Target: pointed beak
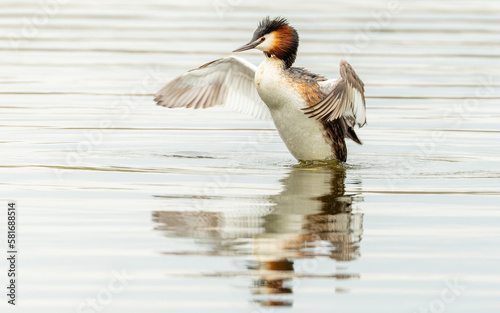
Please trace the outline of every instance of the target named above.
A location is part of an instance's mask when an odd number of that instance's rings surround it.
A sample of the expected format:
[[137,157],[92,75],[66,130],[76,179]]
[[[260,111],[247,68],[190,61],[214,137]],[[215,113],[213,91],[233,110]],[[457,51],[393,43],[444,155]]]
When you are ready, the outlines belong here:
[[232,52],[240,52],[252,49],[259,45],[261,42],[258,40],[250,42],[235,50]]

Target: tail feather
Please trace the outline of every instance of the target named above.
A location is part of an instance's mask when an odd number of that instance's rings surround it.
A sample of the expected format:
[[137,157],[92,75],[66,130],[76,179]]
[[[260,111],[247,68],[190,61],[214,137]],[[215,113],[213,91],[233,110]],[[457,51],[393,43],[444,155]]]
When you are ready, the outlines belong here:
[[346,134],[346,137],[351,139],[355,142],[361,145],[363,144],[361,140],[357,137],[357,135],[352,127],[348,127]]
[[348,138],[361,145],[363,145],[362,144],[361,140],[357,137],[357,135],[352,127],[347,125],[344,118],[341,118],[341,124],[344,132],[345,138]]

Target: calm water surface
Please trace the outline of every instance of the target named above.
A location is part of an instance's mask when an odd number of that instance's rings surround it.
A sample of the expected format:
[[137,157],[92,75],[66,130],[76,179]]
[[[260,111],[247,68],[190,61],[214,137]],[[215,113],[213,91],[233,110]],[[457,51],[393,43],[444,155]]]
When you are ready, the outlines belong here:
[[[19,310],[25,312],[367,312],[498,312],[500,304],[500,6],[498,1],[399,1],[391,12],[386,1],[161,1],[71,1],[43,14],[46,1],[3,1],[0,5],[0,178],[2,203],[17,199],[20,210]],[[264,16],[286,15],[301,34],[301,43],[297,65],[331,77],[338,76],[338,59],[346,58],[366,83],[368,124],[357,133],[365,145],[350,143],[347,165],[298,165],[281,141],[273,125],[221,109],[203,111],[171,110],[155,106],[152,95],[169,80],[191,68],[226,55],[249,40],[258,21]],[[241,54],[256,65],[264,59],[257,51]]]

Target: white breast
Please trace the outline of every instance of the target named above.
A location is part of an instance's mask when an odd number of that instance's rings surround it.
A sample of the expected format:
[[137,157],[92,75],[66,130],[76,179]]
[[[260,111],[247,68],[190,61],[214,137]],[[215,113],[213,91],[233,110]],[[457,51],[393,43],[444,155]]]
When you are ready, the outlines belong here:
[[255,77],[255,83],[259,95],[269,108],[274,122],[281,138],[294,157],[299,160],[315,160],[330,159],[335,157],[329,144],[323,134],[324,130],[320,122],[315,119],[308,118],[301,109],[307,106],[305,101],[295,90],[291,83],[290,78],[286,77],[281,61],[273,57],[267,59],[261,63],[257,70]]

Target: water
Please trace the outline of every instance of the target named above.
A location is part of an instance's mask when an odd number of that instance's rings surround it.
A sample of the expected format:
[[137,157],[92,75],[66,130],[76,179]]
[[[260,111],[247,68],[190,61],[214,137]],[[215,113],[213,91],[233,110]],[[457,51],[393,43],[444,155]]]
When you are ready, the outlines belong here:
[[[302,312],[420,312],[497,312],[500,305],[500,151],[499,144],[500,126],[500,5],[494,1],[457,2],[399,1],[393,9],[384,1],[315,1],[305,2],[223,1],[71,1],[53,8],[44,1],[5,1],[0,4],[0,115],[1,139],[0,160],[2,204],[17,199],[20,212],[19,306],[22,312]],[[155,106],[152,95],[169,80],[191,68],[226,55],[249,40],[257,22],[266,14],[287,16],[302,36],[297,65],[331,77],[338,76],[337,60],[346,58],[366,83],[368,125],[358,131],[363,147],[350,142],[347,166],[297,165],[271,124],[221,109],[200,111],[170,110]],[[264,58],[256,51],[240,54],[257,65]]]

